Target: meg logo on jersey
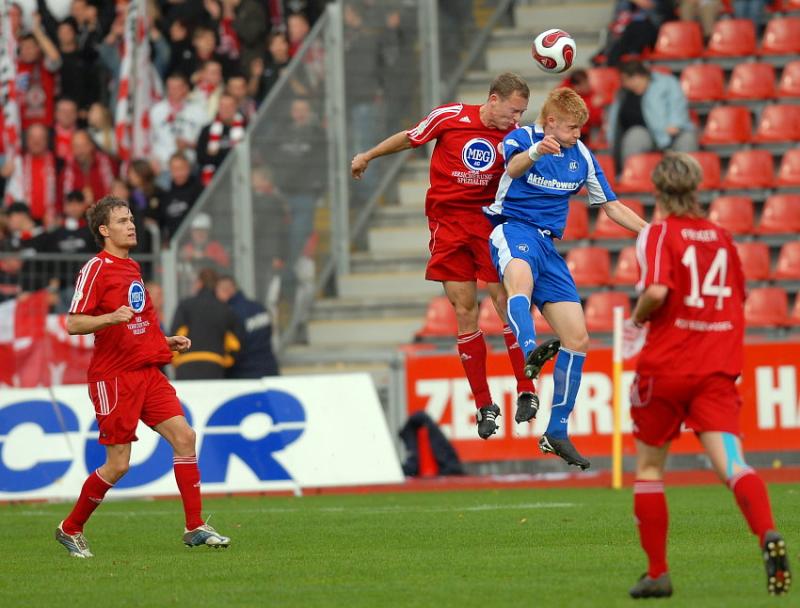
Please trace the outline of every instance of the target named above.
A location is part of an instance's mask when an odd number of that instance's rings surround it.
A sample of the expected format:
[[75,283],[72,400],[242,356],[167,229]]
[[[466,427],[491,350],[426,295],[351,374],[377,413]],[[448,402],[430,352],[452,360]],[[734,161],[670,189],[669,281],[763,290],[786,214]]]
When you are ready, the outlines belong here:
[[497,153],[494,146],[488,140],[481,138],[473,138],[466,143],[462,150],[462,161],[467,168],[473,171],[483,172],[491,168],[497,157]]
[[144,285],[139,281],[133,281],[129,287],[128,294],[128,299],[129,305],[137,314],[143,311],[145,307],[145,302],[146,298]]

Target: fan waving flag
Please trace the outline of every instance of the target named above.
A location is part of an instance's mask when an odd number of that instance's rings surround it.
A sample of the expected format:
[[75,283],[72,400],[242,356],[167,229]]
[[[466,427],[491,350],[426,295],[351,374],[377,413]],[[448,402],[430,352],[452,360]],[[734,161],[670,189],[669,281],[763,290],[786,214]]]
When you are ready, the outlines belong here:
[[[17,42],[13,32],[10,17],[11,0],[0,0],[0,106],[2,113],[0,136],[3,145],[0,148],[4,149],[7,156],[11,155],[14,160],[15,165],[14,176],[21,175],[21,153],[20,120],[19,109],[16,96],[16,70]],[[22,198],[21,185],[19,180],[12,179],[6,187],[5,198],[9,201]]]

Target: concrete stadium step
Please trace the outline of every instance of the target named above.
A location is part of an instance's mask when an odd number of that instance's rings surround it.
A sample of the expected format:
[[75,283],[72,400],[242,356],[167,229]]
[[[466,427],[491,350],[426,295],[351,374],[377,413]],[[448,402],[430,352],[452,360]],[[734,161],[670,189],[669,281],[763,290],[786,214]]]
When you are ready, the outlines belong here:
[[585,30],[589,27],[594,26],[597,32],[605,29],[611,20],[615,3],[609,1],[589,2],[573,2],[569,1],[546,5],[517,5],[514,12],[515,29],[535,33],[554,28],[562,29],[571,33]]
[[407,272],[419,272],[420,276],[424,276],[424,269],[429,258],[428,250],[426,248],[417,252],[394,253],[390,254],[377,254],[370,252],[356,252],[351,255],[351,272],[356,273]]
[[[532,68],[537,69],[531,56],[531,46],[532,40],[521,40],[516,44],[493,45],[487,49],[486,55],[487,67],[490,71],[497,73],[505,71],[511,71],[519,73],[524,76],[523,72],[528,72]],[[576,37],[577,50],[573,66],[587,68],[590,64],[591,58],[600,47],[600,37],[597,33],[588,36]]]
[[339,297],[348,299],[392,297],[432,297],[441,294],[441,287],[437,282],[426,281],[419,271],[410,272],[378,273],[362,273],[345,275],[339,278]]
[[424,318],[419,316],[384,318],[362,318],[355,320],[326,320],[310,321],[307,325],[307,334],[309,345],[313,346],[340,347],[344,344],[351,345],[401,344],[412,342],[415,333],[423,326]]
[[416,208],[424,208],[425,200],[429,184],[429,179],[427,173],[421,177],[416,173],[402,179],[398,183],[398,201],[400,205]]
[[352,320],[364,318],[417,317],[421,323],[426,313],[430,297],[426,296],[416,296],[412,297],[400,296],[374,296],[369,298],[346,299],[342,298],[326,298],[317,301],[312,312],[312,320]]
[[372,217],[371,226],[376,227],[392,227],[405,226],[411,224],[419,225],[420,221],[424,221],[424,206],[396,205],[387,205],[379,208]]
[[368,233],[368,251],[378,254],[393,252],[417,252],[427,250],[430,236],[426,219],[422,216],[417,223],[400,226],[369,228]]

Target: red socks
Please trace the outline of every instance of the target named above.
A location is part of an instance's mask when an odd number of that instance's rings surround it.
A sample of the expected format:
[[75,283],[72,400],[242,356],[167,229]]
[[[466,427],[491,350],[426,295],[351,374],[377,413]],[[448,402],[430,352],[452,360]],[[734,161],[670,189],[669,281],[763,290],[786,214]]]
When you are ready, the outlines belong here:
[[503,335],[511,363],[517,382],[517,392],[535,392],[533,381],[525,376],[524,370],[525,360],[522,349],[520,347],[512,330],[509,325],[505,325]]
[[776,529],[774,522],[767,490],[763,481],[753,470],[749,469],[730,479],[728,485],[733,492],[737,503],[749,526],[752,533],[758,536],[760,542],[763,543],[765,532]]
[[634,512],[639,532],[641,545],[648,557],[648,576],[655,578],[668,571],[666,556],[666,547],[668,524],[668,513],[664,490],[663,481],[653,481],[637,480],[634,484]]
[[193,530],[204,524],[201,516],[202,504],[200,490],[200,474],[196,456],[185,457],[173,456],[174,472],[178,488],[181,495],[186,521],[187,530]]
[[82,528],[93,512],[99,506],[107,492],[114,485],[107,482],[101,478],[97,471],[95,471],[89,475],[85,481],[78,499],[68,517],[63,521],[62,529],[66,534],[73,535],[84,530]]
[[477,409],[493,403],[489,389],[486,374],[486,366],[487,348],[482,332],[478,330],[472,333],[458,335],[457,346],[459,355],[469,384],[472,391]]

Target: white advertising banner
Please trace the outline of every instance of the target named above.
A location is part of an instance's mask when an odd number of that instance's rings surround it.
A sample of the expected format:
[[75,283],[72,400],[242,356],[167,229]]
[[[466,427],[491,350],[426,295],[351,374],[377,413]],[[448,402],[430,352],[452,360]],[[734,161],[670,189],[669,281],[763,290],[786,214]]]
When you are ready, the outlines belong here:
[[[341,375],[292,377],[257,380],[173,383],[197,436],[197,448],[204,492],[255,492],[317,487],[396,483],[404,480],[401,468],[372,380],[366,373]],[[98,432],[93,408],[84,385],[31,389],[0,389],[0,500],[76,498],[87,475],[104,462],[105,448],[98,443]],[[115,496],[149,496],[178,495],[172,470],[172,449],[162,438],[141,423],[137,432],[139,439],[133,445],[130,471],[114,487]]]

